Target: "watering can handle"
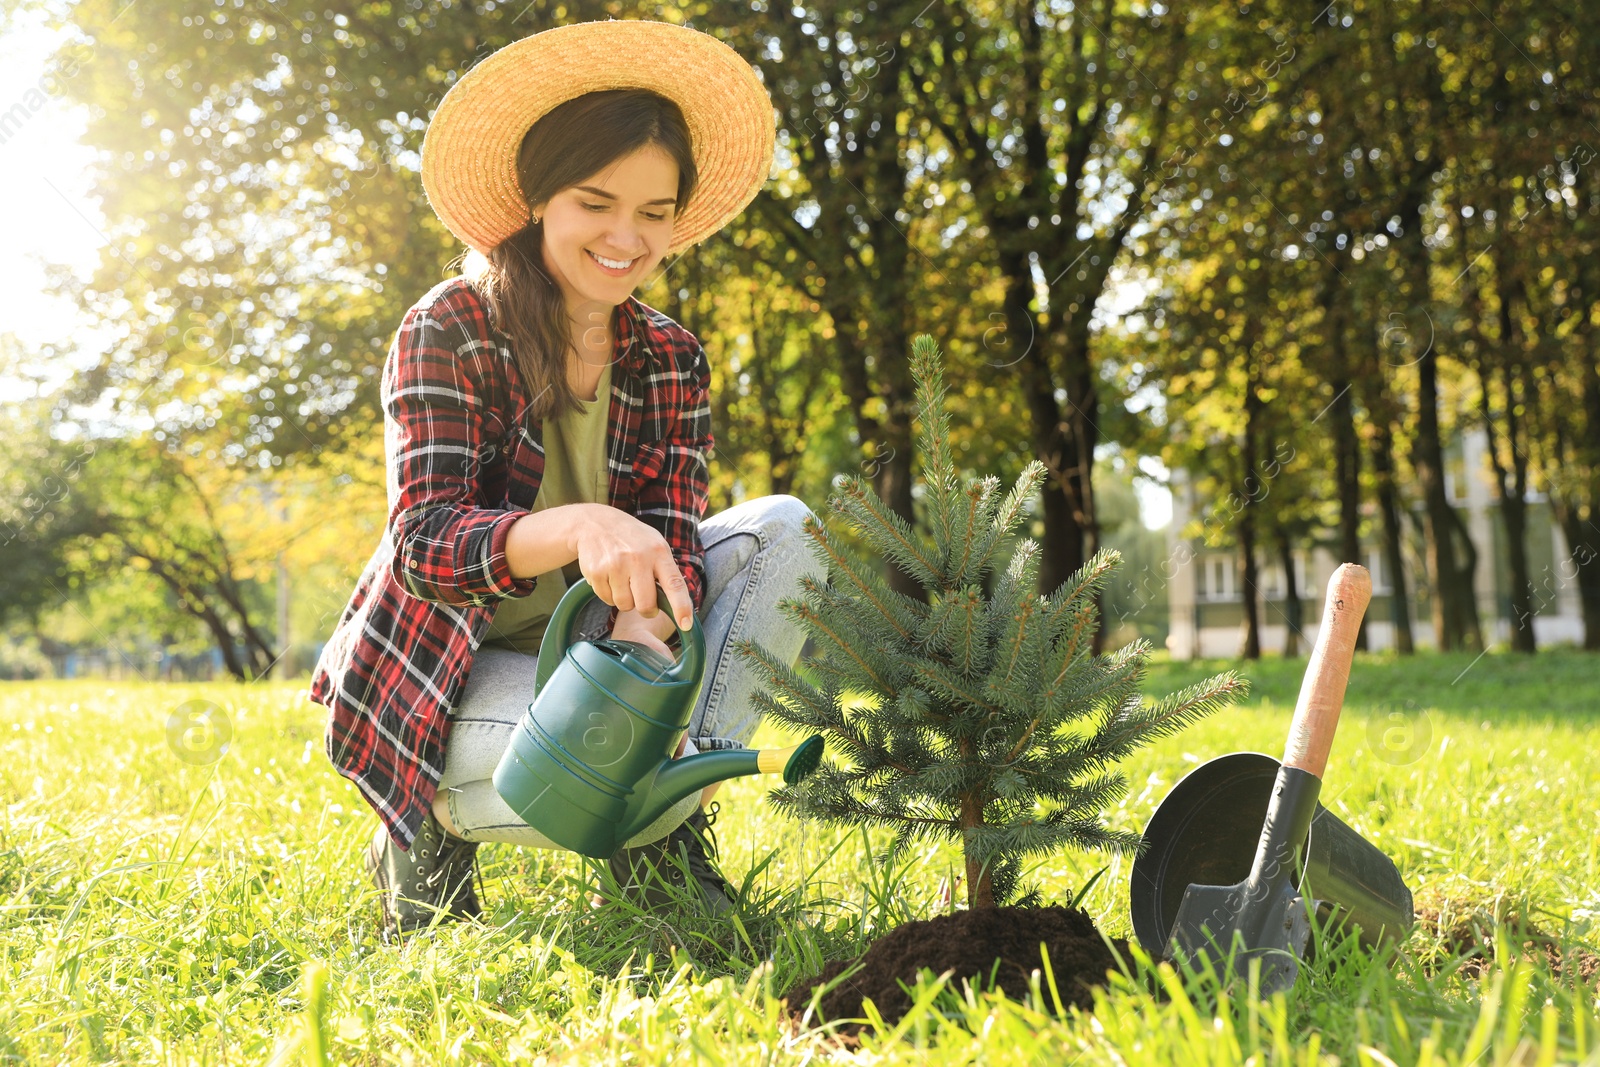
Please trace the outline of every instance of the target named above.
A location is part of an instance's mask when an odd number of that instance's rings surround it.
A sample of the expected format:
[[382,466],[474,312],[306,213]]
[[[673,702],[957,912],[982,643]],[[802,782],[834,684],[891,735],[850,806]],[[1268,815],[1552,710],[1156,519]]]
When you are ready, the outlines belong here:
[[[597,596],[587,578],[580,578],[563,596],[552,613],[541,641],[536,670],[535,693],[541,692],[561,661],[572,641],[573,631],[582,608]],[[693,614],[691,628],[683,637],[680,655],[675,665],[661,676],[662,680],[676,681],[700,677],[704,660],[704,636],[699,617]],[[664,590],[657,584],[658,606],[670,615],[673,610]]]
[[1349,561],[1338,566],[1329,580],[1322,621],[1308,664],[1292,721],[1282,766],[1298,768],[1322,779],[1339,719],[1353,658],[1354,647],[1362,619],[1371,597],[1371,580],[1367,569]]

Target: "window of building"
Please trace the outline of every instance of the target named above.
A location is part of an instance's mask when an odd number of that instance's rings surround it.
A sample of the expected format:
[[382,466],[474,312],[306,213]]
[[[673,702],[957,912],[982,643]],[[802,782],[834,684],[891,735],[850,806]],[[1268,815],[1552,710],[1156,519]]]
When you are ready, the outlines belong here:
[[1232,598],[1234,594],[1234,562],[1230,555],[1214,554],[1203,558],[1199,593],[1202,598],[1210,600],[1223,600]]
[[1390,588],[1382,551],[1378,548],[1367,548],[1365,552],[1365,564],[1369,572],[1373,593],[1388,592]]
[[1283,572],[1280,564],[1272,563],[1263,568],[1261,579],[1261,590],[1264,596],[1271,598],[1281,598],[1284,594]]
[[1447,498],[1452,504],[1463,505],[1467,503],[1466,465],[1464,456],[1457,450],[1446,454],[1443,471]]

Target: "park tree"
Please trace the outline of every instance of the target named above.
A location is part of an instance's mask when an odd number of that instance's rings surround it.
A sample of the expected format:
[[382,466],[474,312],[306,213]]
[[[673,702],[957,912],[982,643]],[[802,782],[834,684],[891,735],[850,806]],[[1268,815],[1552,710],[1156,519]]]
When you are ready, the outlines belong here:
[[[846,763],[829,761],[804,781],[771,794],[781,810],[846,826],[876,826],[894,830],[891,854],[929,837],[955,840],[962,846],[969,908],[985,908],[1037,899],[1019,883],[1024,858],[1068,847],[1128,852],[1138,848],[1139,835],[1105,826],[1102,811],[1127,790],[1116,763],[1140,745],[1179,730],[1231,701],[1247,684],[1230,671],[1149,704],[1139,692],[1151,646],[1141,638],[1108,655],[1091,650],[1099,614],[1094,599],[1120,561],[1115,551],[1101,550],[1047,595],[1038,592],[1039,542],[1027,537],[1016,541],[1009,562],[988,593],[983,584],[993,557],[1045,476],[1044,464],[1031,461],[1005,496],[997,476],[959,480],[952,460],[939,356],[930,335],[914,338],[910,365],[916,386],[927,525],[915,527],[899,518],[858,474],[841,475],[829,503],[835,530],[812,516],[805,529],[828,573],[828,583],[803,578],[803,597],[783,601],[783,611],[808,632],[819,651],[803,661],[815,683],[752,640],[735,645],[765,684],[753,699],[775,722],[824,734]],[[872,562],[836,535],[847,525],[868,545],[919,581],[926,600],[892,591]],[[847,693],[864,699],[847,707]]]
[[[239,681],[262,677],[284,656],[284,636],[274,630],[272,592],[281,560],[291,572],[321,579],[333,571],[359,571],[382,525],[384,491],[381,478],[372,481],[373,449],[330,458],[330,465],[292,475],[213,463],[197,450],[183,450],[148,434],[57,439],[24,424],[7,437],[13,447],[0,467],[0,625],[25,622],[41,632],[56,629],[54,614],[72,598],[72,618],[82,617],[99,642],[152,640],[169,647],[177,636],[200,633],[220,651],[225,669]],[[325,632],[343,603],[342,588],[335,603],[309,590],[324,614],[317,627]],[[329,509],[329,500],[339,500],[348,507]],[[108,591],[130,602],[119,606]]]
[[[898,132],[913,123],[901,84],[907,52],[902,41],[905,23],[915,12],[910,3],[889,4],[873,18],[894,28],[886,37],[862,32],[854,5],[825,2],[778,6],[756,17],[731,5],[707,5],[706,14],[723,38],[760,68],[780,108],[787,167],[774,185],[757,193],[750,216],[780,242],[766,263],[831,321],[821,329],[835,355],[839,386],[850,405],[855,438],[881,496],[906,520],[912,518],[911,384],[904,357],[923,271],[911,218],[921,213],[919,183],[913,179],[909,144]],[[889,566],[885,578],[900,592],[915,596],[918,589],[909,576]]]
[[1553,266],[1525,276],[1523,294],[1542,327],[1541,344],[1535,349],[1530,408],[1535,413],[1530,426],[1531,447],[1544,476],[1553,517],[1564,535],[1566,553],[1546,571],[1534,576],[1536,597],[1541,603],[1555,598],[1563,584],[1576,586],[1584,627],[1583,647],[1600,651],[1600,341],[1595,324],[1600,315],[1600,233],[1594,222],[1600,195],[1593,164],[1578,171],[1567,195],[1573,203],[1554,217],[1570,223],[1563,234],[1552,226],[1548,244]]
[[[1488,479],[1497,501],[1507,574],[1511,649],[1527,654],[1536,651],[1533,615],[1555,598],[1556,574],[1533,572],[1530,491],[1567,480],[1545,431],[1582,415],[1584,406],[1553,398],[1584,396],[1580,380],[1567,377],[1572,357],[1594,363],[1592,348],[1570,342],[1592,314],[1593,298],[1583,299],[1586,216],[1593,212],[1593,126],[1583,116],[1581,101],[1529,74],[1528,59],[1502,35],[1476,33],[1457,44],[1472,55],[1476,76],[1445,93],[1451,154],[1438,186],[1440,223],[1434,245],[1449,282],[1442,286],[1440,329],[1446,347],[1472,376],[1462,388],[1484,431]],[[1535,38],[1554,54],[1578,62],[1579,38],[1547,24],[1543,15],[1527,9],[1510,12],[1510,31]],[[1593,535],[1579,527],[1576,544],[1584,545]],[[1549,497],[1559,515],[1564,501]]]
[[915,119],[940,163],[970,199],[1004,290],[995,325],[983,335],[991,370],[1013,380],[1027,407],[1034,454],[1045,466],[1040,590],[1052,589],[1081,567],[1101,543],[1092,473],[1107,406],[1117,407],[1098,366],[1094,312],[1116,280],[1115,270],[1132,235],[1161,205],[1172,169],[1181,171],[1198,131],[1174,101],[1204,90],[1189,64],[1195,39],[1213,28],[1216,5],[1174,17],[1160,8],[1096,11],[1029,2],[995,11],[959,4],[937,6],[918,17],[917,45],[908,60],[909,84],[920,102]]
[[[1163,417],[1134,438],[1140,452],[1159,455],[1170,469],[1185,469],[1201,503],[1192,526],[1179,534],[1235,553],[1242,612],[1240,656],[1260,658],[1263,626],[1283,624],[1289,636],[1284,652],[1297,655],[1302,622],[1293,561],[1296,550],[1308,551],[1321,512],[1316,503],[1334,496],[1329,436],[1321,423],[1340,399],[1308,365],[1329,327],[1329,316],[1316,305],[1323,265],[1296,245],[1283,243],[1273,225],[1274,203],[1305,195],[1298,180],[1285,176],[1265,189],[1219,180],[1214,203],[1185,219],[1185,240],[1193,242],[1190,255],[1165,267],[1160,288],[1149,304],[1161,341],[1145,354],[1138,383],[1165,387]],[[1281,607],[1264,595],[1266,560],[1276,560],[1284,570]]]
[[[1460,147],[1451,129],[1476,91],[1471,82],[1448,75],[1449,64],[1464,55],[1479,55],[1485,38],[1464,22],[1442,38],[1434,15],[1416,5],[1396,5],[1373,10],[1374,19],[1356,22],[1347,49],[1365,77],[1345,79],[1328,91],[1339,116],[1349,120],[1328,134],[1349,184],[1347,199],[1362,206],[1346,215],[1353,256],[1378,274],[1379,281],[1367,290],[1378,328],[1381,373],[1394,375],[1415,415],[1407,421],[1396,407],[1375,414],[1382,419],[1392,412],[1404,426],[1406,457],[1414,474],[1422,511],[1433,628],[1441,649],[1480,649],[1484,644],[1473,586],[1480,553],[1467,525],[1448,499],[1445,477],[1445,449],[1451,429],[1447,394],[1452,372],[1436,336],[1445,294],[1436,283],[1436,208],[1438,176]],[[1398,98],[1409,102],[1405,109],[1393,105]]]

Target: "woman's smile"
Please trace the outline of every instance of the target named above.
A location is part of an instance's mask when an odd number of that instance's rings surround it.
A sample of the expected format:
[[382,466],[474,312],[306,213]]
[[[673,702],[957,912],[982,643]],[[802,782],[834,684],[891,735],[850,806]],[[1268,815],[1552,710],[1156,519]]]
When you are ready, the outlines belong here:
[[626,260],[614,260],[607,257],[602,257],[591,251],[585,250],[590,259],[594,262],[601,271],[611,277],[621,277],[629,273],[642,257],[636,257]]

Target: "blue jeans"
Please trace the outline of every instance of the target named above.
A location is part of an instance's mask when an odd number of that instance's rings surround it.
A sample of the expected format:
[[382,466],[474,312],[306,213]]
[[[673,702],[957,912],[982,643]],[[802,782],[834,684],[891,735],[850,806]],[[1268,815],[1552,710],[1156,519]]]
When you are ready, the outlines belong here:
[[[827,571],[816,559],[801,524],[812,511],[799,498],[782,494],[757,497],[705,518],[700,525],[706,580],[699,617],[706,641],[706,667],[700,694],[687,728],[686,755],[713,748],[746,748],[762,719],[751,699],[760,679],[732,646],[739,640],[753,640],[792,666],[807,636],[802,629],[777,611],[778,601],[802,595],[801,578],[807,573],[824,582]],[[470,841],[496,841],[541,848],[560,848],[521,819],[493,789],[492,775],[534,693],[537,657],[508,649],[479,647],[452,717],[440,790],[445,792],[450,818],[460,835]],[[701,794],[696,790],[626,842],[632,847],[665,837],[694,811]],[[595,598],[579,615],[575,629],[577,640],[603,637],[609,606]]]

